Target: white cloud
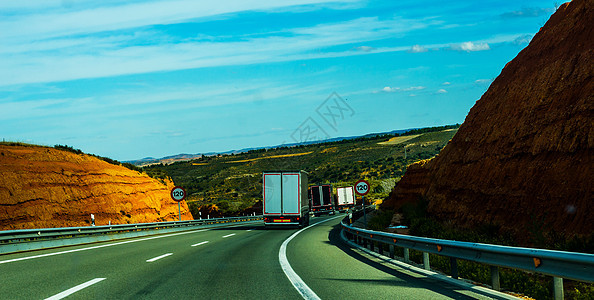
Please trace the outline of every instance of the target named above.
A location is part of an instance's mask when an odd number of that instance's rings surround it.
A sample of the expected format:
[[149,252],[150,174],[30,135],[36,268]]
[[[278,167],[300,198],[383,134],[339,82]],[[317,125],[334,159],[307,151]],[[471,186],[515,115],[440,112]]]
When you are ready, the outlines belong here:
[[413,45],[408,52],[413,53],[418,53],[427,52],[428,50],[428,49],[420,45]]
[[475,80],[475,84],[489,84],[493,81],[490,79],[477,79],[479,80]]
[[505,19],[514,18],[538,17],[540,16],[553,14],[552,13],[556,10],[553,8],[539,8],[527,7],[523,7],[521,10],[517,11],[508,12],[501,14],[501,17]]
[[450,47],[452,50],[469,52],[480,51],[490,50],[491,49],[488,43],[476,43],[476,44],[472,42],[462,42],[464,43],[450,45]]
[[368,52],[372,51],[376,48],[368,46],[367,46],[361,46],[354,48],[359,51]]
[[412,87],[404,88],[403,91],[409,91],[422,90],[427,88],[423,86],[422,86],[414,86]]
[[527,44],[531,41],[532,37],[532,35],[528,34],[524,35],[522,35],[517,37],[513,42],[514,44],[518,45],[522,45]]
[[319,49],[358,42],[363,42],[387,38],[426,26],[423,22],[403,19],[381,20],[374,18],[361,18],[337,23],[319,24],[313,27],[293,28],[258,36],[232,40],[223,40],[211,39],[171,41],[165,37],[148,29],[132,33],[114,32],[108,37],[101,35],[73,36],[25,42],[0,37],[0,53],[10,53],[9,56],[0,55],[0,69],[12,71],[0,73],[0,85],[7,85],[40,82],[52,82],[88,78],[92,78],[217,66],[240,65],[356,55],[365,55],[365,51],[324,52]]
[[[215,1],[173,0],[156,0],[143,2],[129,3],[114,5],[112,1],[100,7],[92,1],[73,2],[73,5],[62,6],[46,5],[49,9],[40,13],[11,14],[0,21],[0,28],[10,28],[11,30],[0,30],[0,38],[12,38],[31,37],[32,39],[65,36],[75,34],[85,34],[134,28],[152,25],[163,25],[179,23],[185,21],[246,11],[255,11],[272,10],[285,7],[320,4],[338,1],[334,0],[289,0],[283,1],[237,0]],[[353,2],[348,0],[344,0],[340,2]],[[31,8],[27,4],[24,8]]]
[[401,89],[397,87],[391,87],[387,86],[385,87],[380,91],[387,92],[395,92]]
[[130,118],[135,115],[160,114],[177,110],[180,105],[184,111],[193,110],[201,110],[211,107],[230,107],[242,103],[253,103],[256,96],[265,99],[278,99],[294,97],[298,97],[311,99],[315,95],[326,93],[333,85],[325,82],[312,86],[302,86],[280,81],[254,79],[234,84],[234,88],[229,88],[228,84],[223,83],[217,84],[203,84],[162,85],[118,90],[111,94],[80,98],[49,98],[23,101],[7,99],[0,99],[0,109],[3,113],[0,117],[0,122],[21,119],[38,119],[48,117],[72,116],[70,118],[83,120],[89,116],[100,115],[108,119],[115,119]]
[[439,94],[443,94],[447,93],[447,90],[443,89],[440,89],[435,93]]
[[395,87],[386,86],[379,91],[373,93],[382,92],[388,93],[397,92],[403,92],[418,91],[426,89],[426,87],[422,86],[413,86],[405,88]]

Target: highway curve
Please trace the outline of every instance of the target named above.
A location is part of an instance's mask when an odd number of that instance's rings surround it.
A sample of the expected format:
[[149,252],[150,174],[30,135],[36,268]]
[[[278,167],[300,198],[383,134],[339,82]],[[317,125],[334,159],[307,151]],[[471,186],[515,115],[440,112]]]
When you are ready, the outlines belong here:
[[[279,250],[283,242],[298,230],[294,229],[280,229],[266,230],[262,225],[245,225],[226,228],[193,231],[113,242],[61,248],[0,256],[0,299],[59,299],[63,297],[72,299],[303,299],[283,272],[279,261]],[[301,279],[322,299],[414,299],[465,298],[478,296],[441,283],[398,272],[386,267],[375,268],[377,264],[340,243],[338,236],[338,218],[306,229],[296,236],[287,246],[288,262]],[[312,224],[329,218],[312,218]]]

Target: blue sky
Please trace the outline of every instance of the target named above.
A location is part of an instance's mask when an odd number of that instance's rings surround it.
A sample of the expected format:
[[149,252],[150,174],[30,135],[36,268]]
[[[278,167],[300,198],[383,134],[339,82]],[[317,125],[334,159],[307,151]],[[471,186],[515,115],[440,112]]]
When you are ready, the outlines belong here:
[[31,0],[33,1],[0,1],[0,138],[45,145],[66,144],[87,152],[120,160],[159,157],[181,153],[199,153],[292,143],[320,138],[359,135],[400,129],[462,123],[469,110],[485,91],[504,66],[521,51],[554,11],[558,1],[442,1],[424,0],[377,1],[369,0],[203,1],[185,0],[149,1]]

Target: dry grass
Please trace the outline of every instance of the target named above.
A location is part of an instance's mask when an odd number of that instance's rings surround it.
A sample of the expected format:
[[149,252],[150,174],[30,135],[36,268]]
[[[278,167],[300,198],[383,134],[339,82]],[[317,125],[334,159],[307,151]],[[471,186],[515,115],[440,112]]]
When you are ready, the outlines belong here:
[[313,151],[309,151],[311,152],[297,153],[290,154],[278,155],[268,156],[242,160],[232,161],[224,162],[227,163],[236,163],[251,162],[263,159],[277,158],[292,157],[307,155],[308,155],[314,152]]
[[320,153],[333,153],[338,151],[338,147],[329,147],[331,148],[327,148],[321,151]]
[[390,140],[384,142],[380,142],[377,144],[382,145],[395,145],[400,144],[415,138],[421,136],[421,134],[418,134],[416,135],[400,136],[391,138]]

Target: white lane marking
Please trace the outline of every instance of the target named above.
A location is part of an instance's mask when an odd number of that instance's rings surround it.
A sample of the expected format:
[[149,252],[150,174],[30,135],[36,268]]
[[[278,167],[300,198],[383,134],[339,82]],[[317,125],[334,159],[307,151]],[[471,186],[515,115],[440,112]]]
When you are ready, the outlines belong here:
[[232,234],[231,234],[223,236],[223,238],[227,238],[228,237],[233,236],[236,234],[234,233]]
[[296,232],[283,242],[280,248],[279,253],[279,262],[284,273],[304,299],[320,299],[314,291],[309,288],[305,283],[296,273],[292,268],[289,263],[286,255],[286,249],[289,242],[300,233],[305,230],[316,225],[341,217],[342,216],[338,216],[333,218],[324,220],[313,224],[306,227]]
[[245,230],[248,232],[252,231],[254,229],[248,229],[250,230]]
[[210,241],[205,241],[195,244],[191,245],[191,247],[193,247],[205,244],[209,242]]
[[106,279],[107,278],[96,278],[94,279],[86,282],[82,284],[76,286],[65,291],[55,295],[48,298],[45,299],[47,300],[55,300],[62,299],[74,293],[92,285]]
[[131,243],[161,238],[187,234],[200,232],[209,230],[211,229],[200,229],[202,230],[191,231],[171,234],[167,235],[163,235],[152,237],[126,241],[110,244],[95,246],[86,248],[82,248],[64,251],[44,254],[26,257],[17,258],[8,260],[0,261],[0,264],[20,261],[51,256],[70,253],[96,249],[113,246]]
[[146,262],[153,262],[155,261],[171,255],[174,253],[168,253],[163,255],[150,259],[146,260]]

